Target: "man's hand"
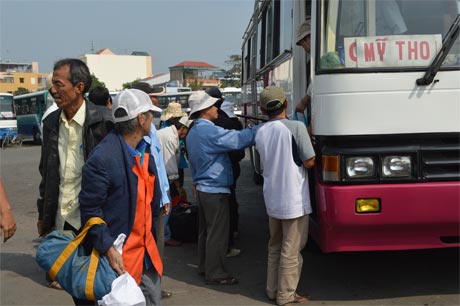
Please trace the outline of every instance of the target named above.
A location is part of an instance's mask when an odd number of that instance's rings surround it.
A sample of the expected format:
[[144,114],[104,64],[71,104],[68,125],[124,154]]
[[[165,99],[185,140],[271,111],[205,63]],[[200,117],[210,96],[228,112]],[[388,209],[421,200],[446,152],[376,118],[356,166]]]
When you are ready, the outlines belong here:
[[187,199],[187,195],[185,190],[182,186],[178,191],[179,191],[179,195],[181,199]]
[[123,261],[122,256],[112,245],[107,252],[105,254],[108,260],[111,267],[120,275],[126,272]]
[[195,199],[197,198],[197,196],[196,185],[194,184],[192,184],[192,194]]
[[171,203],[166,203],[163,207],[163,214],[164,216],[168,215],[171,209]]
[[16,223],[11,209],[7,209],[9,210],[3,211],[0,215],[0,235],[3,233],[4,238],[3,242],[5,242],[14,235],[14,234],[16,230]]

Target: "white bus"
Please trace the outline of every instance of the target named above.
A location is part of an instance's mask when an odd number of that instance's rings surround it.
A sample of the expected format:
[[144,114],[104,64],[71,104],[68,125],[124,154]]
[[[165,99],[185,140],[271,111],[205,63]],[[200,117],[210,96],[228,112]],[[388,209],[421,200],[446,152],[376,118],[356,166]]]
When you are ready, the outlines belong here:
[[169,103],[174,102],[181,104],[182,110],[187,113],[190,112],[190,107],[188,103],[189,96],[194,92],[191,91],[186,91],[182,92],[169,92],[162,94],[158,96],[159,107],[163,110],[167,108]]
[[11,137],[17,134],[17,122],[13,106],[13,95],[9,93],[0,93],[0,141],[2,141],[7,135]]
[[[258,102],[260,89],[270,85],[282,86],[289,100],[288,117],[293,118],[295,104],[305,95],[308,82],[312,87],[311,119],[317,162],[315,168],[309,172],[313,211],[310,217],[310,234],[324,252],[413,249],[459,247],[460,207],[460,85],[459,0],[434,0],[416,1],[394,0],[256,0],[254,6],[254,12],[246,31],[242,48],[244,113],[248,118],[261,117]],[[296,29],[307,18],[311,18],[311,53],[308,57],[302,48],[295,45]],[[257,162],[257,153],[252,155],[257,173],[264,174]]]
[[241,88],[231,87],[226,87],[224,88],[219,88],[220,92],[221,91],[222,95],[225,100],[234,104],[234,112],[237,116],[238,115],[242,114],[243,103],[242,102],[242,92]]

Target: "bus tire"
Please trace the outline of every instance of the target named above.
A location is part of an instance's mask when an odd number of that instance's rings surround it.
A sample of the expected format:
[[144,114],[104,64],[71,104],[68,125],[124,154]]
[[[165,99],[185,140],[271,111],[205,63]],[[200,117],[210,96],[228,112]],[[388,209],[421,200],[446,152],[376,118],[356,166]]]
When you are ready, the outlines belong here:
[[3,139],[1,144],[2,148],[2,149],[6,149],[10,142],[10,139],[8,135],[6,135]]
[[34,143],[39,145],[41,144],[41,140],[40,133],[39,134],[38,130],[35,130],[33,134],[33,141]]

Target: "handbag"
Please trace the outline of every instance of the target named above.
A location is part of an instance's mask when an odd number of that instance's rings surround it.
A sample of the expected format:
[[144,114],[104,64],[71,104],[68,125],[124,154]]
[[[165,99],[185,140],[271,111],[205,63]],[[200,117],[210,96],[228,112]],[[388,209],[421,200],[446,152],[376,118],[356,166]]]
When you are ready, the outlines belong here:
[[117,273],[113,270],[105,256],[100,256],[98,251],[93,247],[91,254],[89,256],[85,254],[84,248],[81,244],[92,226],[100,224],[106,224],[105,221],[98,217],[93,217],[88,220],[77,237],[73,231],[56,230],[46,236],[37,249],[36,260],[39,266],[47,272],[52,280],[56,280],[66,292],[79,299],[84,299],[93,301],[102,299],[102,297],[111,291],[111,283],[118,277]]
[[307,118],[304,113],[300,113],[300,119],[298,113],[296,112],[294,112],[293,119],[294,120],[303,122],[305,125],[305,126],[309,127],[308,126]]
[[188,202],[181,202],[173,207],[171,214],[169,218],[169,225],[171,233],[172,238],[179,241],[192,243],[196,243],[198,239],[198,205],[193,205]]

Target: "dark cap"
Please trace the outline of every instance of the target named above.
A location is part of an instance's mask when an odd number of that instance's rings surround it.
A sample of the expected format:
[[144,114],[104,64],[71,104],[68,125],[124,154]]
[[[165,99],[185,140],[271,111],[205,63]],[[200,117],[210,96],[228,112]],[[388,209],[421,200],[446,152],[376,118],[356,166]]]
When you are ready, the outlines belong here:
[[217,88],[219,87],[211,87],[207,89],[206,88],[206,93],[212,97],[215,98],[219,99],[223,99],[221,91]]

